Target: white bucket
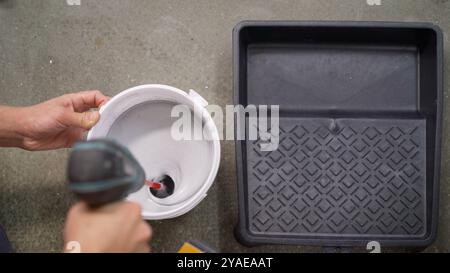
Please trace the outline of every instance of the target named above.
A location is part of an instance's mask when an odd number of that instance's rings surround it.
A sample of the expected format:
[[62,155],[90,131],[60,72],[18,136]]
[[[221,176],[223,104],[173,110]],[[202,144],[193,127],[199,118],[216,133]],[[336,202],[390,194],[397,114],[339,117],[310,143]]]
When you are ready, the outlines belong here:
[[[139,191],[130,195],[127,199],[139,203],[142,207],[142,214],[144,219],[166,219],[176,217],[188,212],[193,208],[205,197],[217,174],[220,160],[220,145],[217,128],[210,115],[204,107],[208,104],[202,97],[192,90],[188,93],[173,87],[165,85],[143,85],[128,89],[115,96],[104,106],[100,110],[101,118],[97,125],[89,132],[88,139],[107,138],[114,139],[129,149],[145,170],[147,179],[151,180],[165,174],[171,176],[175,183],[175,188],[173,194],[165,198],[158,198],[151,194],[147,186],[142,187]],[[171,127],[176,118],[171,118],[171,110],[173,105],[187,105],[191,111],[201,109],[201,114],[194,117],[201,119],[204,129],[210,140],[175,140],[171,135]]]

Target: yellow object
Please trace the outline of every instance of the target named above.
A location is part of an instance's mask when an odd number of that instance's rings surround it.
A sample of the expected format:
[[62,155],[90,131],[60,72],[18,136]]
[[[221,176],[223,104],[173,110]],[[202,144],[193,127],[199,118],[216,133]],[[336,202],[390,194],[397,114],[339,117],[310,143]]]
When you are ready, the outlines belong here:
[[178,251],[178,253],[203,253],[203,251],[197,247],[192,244],[188,242],[185,242],[182,246]]

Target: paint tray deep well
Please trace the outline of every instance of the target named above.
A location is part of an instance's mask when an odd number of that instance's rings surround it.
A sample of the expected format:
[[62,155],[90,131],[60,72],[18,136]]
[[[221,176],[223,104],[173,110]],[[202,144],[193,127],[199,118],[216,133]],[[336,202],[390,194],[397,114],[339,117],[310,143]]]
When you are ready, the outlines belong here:
[[370,241],[378,241],[383,246],[411,246],[422,247],[430,244],[436,236],[438,216],[442,91],[442,34],[438,27],[423,23],[337,22],[242,22],[234,28],[234,80],[235,104],[250,105],[280,105],[280,136],[278,149],[271,151],[261,151],[258,140],[237,141],[236,149],[239,199],[239,222],[236,228],[236,237],[245,245],[272,244],[300,244],[330,246],[364,246]]

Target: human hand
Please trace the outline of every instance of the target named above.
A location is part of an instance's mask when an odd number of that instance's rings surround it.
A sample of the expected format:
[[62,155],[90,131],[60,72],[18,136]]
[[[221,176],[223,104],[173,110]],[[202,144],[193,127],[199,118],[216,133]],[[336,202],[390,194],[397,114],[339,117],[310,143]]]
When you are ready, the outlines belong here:
[[74,241],[79,243],[80,251],[84,253],[115,252],[150,252],[149,242],[152,235],[151,227],[141,217],[141,210],[138,204],[130,202],[121,202],[110,204],[94,209],[89,208],[85,203],[79,202],[72,207],[69,212],[67,217],[65,231],[65,247],[70,242]]
[[110,99],[99,91],[85,91],[76,93],[67,94],[33,106],[25,107],[6,107],[0,108],[1,112],[1,117],[5,122],[0,133],[0,146],[16,146],[28,150],[46,150],[71,147],[76,142],[82,139],[86,131],[90,129],[97,123],[100,118],[98,111],[89,111],[93,108],[97,108],[105,104]]

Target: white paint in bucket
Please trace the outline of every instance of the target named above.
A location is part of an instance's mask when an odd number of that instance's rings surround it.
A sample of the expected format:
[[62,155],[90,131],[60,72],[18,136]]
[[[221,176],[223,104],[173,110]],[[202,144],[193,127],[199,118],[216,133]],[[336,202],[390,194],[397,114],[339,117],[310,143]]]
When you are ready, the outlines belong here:
[[[88,133],[88,139],[102,138],[106,137],[114,139],[128,148],[143,167],[149,180],[164,174],[171,176],[175,183],[175,190],[171,196],[161,199],[152,195],[145,186],[135,193],[129,196],[128,200],[139,203],[142,207],[143,219],[163,219],[172,218],[184,214],[196,206],[206,195],[216,176],[220,160],[220,145],[217,129],[205,107],[208,103],[192,89],[188,94],[176,88],[164,85],[144,85],[132,88],[122,92],[110,100],[105,106],[100,109],[101,117],[100,122]],[[203,123],[209,140],[174,140],[171,135],[171,127],[176,118],[171,118],[171,108],[178,104],[186,105],[191,109],[202,109],[202,114],[194,117]]]

